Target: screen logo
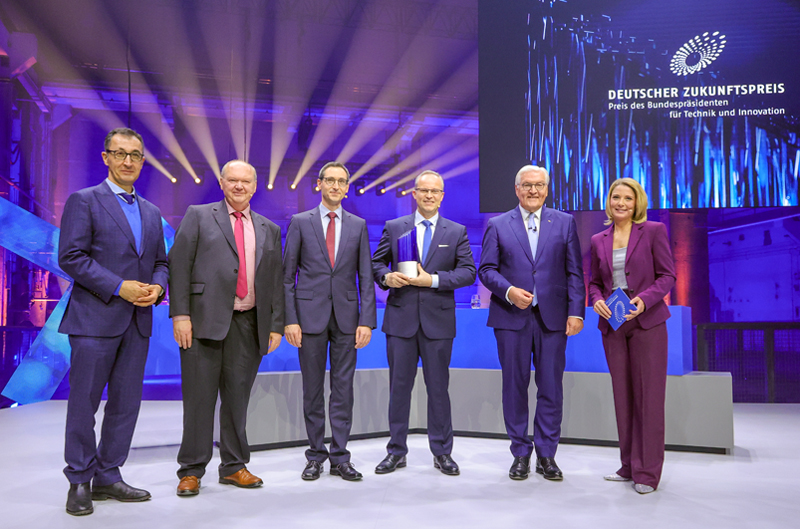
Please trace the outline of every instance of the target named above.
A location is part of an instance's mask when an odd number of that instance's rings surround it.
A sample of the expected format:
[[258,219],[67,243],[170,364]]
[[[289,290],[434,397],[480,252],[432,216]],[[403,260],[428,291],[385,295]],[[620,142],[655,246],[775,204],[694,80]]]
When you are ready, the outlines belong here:
[[670,65],[670,69],[675,75],[682,76],[686,76],[698,72],[712,63],[720,55],[726,44],[726,35],[720,35],[718,31],[710,35],[708,31],[700,35],[696,36],[680,47],[671,60]]

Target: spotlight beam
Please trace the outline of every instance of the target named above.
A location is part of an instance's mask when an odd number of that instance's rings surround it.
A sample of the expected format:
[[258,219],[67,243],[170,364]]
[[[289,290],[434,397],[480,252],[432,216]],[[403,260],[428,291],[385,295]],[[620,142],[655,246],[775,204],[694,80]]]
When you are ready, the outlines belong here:
[[[477,142],[477,138],[472,136],[458,137],[454,138],[441,132],[433,138],[406,156],[395,166],[367,186],[369,187],[387,180],[414,167],[433,166],[441,167],[446,165],[468,153],[477,152],[477,145],[471,145]],[[427,156],[423,157],[426,152]]]
[[[423,105],[418,108],[407,122],[405,126],[399,128],[387,142],[385,146],[377,151],[353,176],[350,180],[355,180],[362,176],[394,154],[393,148],[402,138],[410,124],[423,121],[424,117],[430,113],[434,104],[433,99],[428,99]],[[462,82],[464,72],[473,68],[477,58],[477,52],[474,52],[467,60],[462,63],[461,67],[448,78],[445,83],[440,86],[438,91],[444,91],[445,92],[456,89]],[[349,142],[343,150],[340,159],[347,159],[345,152],[348,148]],[[437,90],[431,90],[432,93]]]
[[[323,70],[336,48],[335,44],[343,31],[349,31],[349,28],[338,28],[326,27],[330,32],[317,32],[312,35],[297,37],[300,32],[295,21],[284,21],[276,25],[275,38],[274,100],[296,101],[296,104],[287,104],[280,118],[276,116],[272,123],[270,160],[268,184],[273,184],[293,137],[289,129],[298,125],[311,99],[312,93],[322,76]],[[301,62],[307,75],[301,79],[291,74]],[[317,53],[317,47],[329,50],[328,55]]]

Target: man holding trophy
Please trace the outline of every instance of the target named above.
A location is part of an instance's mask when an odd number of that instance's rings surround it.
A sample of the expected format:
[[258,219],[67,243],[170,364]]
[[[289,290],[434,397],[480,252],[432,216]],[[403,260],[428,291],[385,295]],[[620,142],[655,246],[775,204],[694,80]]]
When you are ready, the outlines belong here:
[[382,329],[386,335],[390,380],[389,424],[391,437],[387,447],[388,454],[375,469],[376,474],[385,474],[406,466],[407,442],[411,395],[417,371],[417,361],[421,358],[428,399],[427,421],[429,445],[434,457],[434,467],[447,475],[459,475],[459,467],[451,457],[453,436],[448,388],[452,343],[456,333],[454,290],[475,283],[476,270],[465,227],[440,216],[438,212],[444,193],[444,179],[435,171],[423,171],[416,179],[412,194],[417,204],[415,213],[387,222],[372,261],[374,279],[382,289],[390,289]]

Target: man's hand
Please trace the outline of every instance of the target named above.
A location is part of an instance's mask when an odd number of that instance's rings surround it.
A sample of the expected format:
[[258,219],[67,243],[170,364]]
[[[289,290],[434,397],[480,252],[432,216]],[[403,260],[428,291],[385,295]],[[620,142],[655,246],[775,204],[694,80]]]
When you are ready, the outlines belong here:
[[371,339],[371,328],[366,326],[358,326],[356,331],[355,338],[355,348],[360,349],[368,345]]
[[152,305],[157,301],[163,290],[161,286],[157,284],[149,285],[142,287],[150,293],[147,296],[141,297],[136,300],[133,304],[139,307],[146,307]]
[[637,296],[631,299],[631,303],[636,306],[636,310],[631,310],[629,314],[625,316],[626,321],[630,321],[642,313],[645,309],[645,303]]
[[596,301],[593,307],[594,311],[600,316],[606,319],[610,319],[612,313],[610,309],[607,305],[603,299]]
[[119,295],[121,298],[135,305],[139,299],[148,297],[150,295],[150,291],[146,288],[151,286],[150,285],[133,280],[124,280],[120,286]]
[[575,317],[570,316],[567,321],[566,328],[566,336],[573,336],[577,334],[582,330],[584,323],[582,319]]
[[302,337],[302,332],[301,328],[299,324],[291,324],[284,327],[284,334],[288,343],[293,346],[299,348],[301,347]]
[[512,286],[508,292],[508,298],[514,305],[523,310],[527,309],[531,304],[533,300],[533,295],[525,290],[520,288],[514,287]]
[[422,267],[421,263],[417,263],[418,265],[418,276],[415,278],[410,278],[408,282],[411,285],[419,287],[430,287],[432,284],[432,280],[431,275],[426,272]]
[[173,320],[173,331],[175,339],[181,349],[189,349],[192,343],[192,324],[190,319],[184,320]]
[[268,355],[272,352],[280,345],[282,338],[281,334],[273,332],[271,331],[269,341],[269,347],[267,353]]
[[391,272],[385,275],[385,281],[387,287],[394,288],[401,288],[410,284],[411,278],[399,272]]

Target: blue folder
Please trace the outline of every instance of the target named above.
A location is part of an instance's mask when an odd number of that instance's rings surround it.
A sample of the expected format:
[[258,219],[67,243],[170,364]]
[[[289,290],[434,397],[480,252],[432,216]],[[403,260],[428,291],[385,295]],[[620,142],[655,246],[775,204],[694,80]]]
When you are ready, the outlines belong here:
[[636,310],[636,306],[630,302],[629,298],[621,288],[617,288],[606,301],[606,304],[612,312],[612,316],[608,320],[609,323],[614,330],[616,330],[626,321],[625,316],[629,314],[631,310]]

